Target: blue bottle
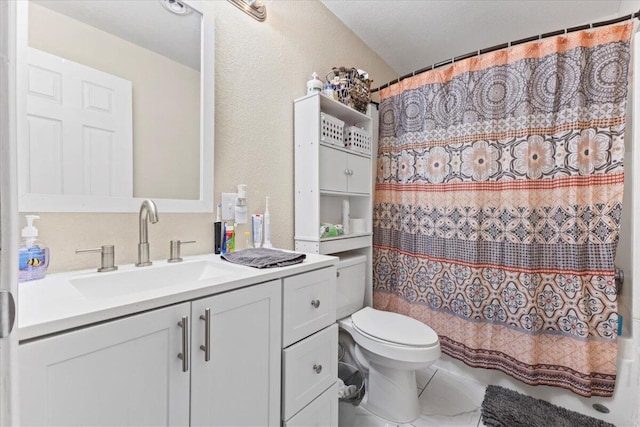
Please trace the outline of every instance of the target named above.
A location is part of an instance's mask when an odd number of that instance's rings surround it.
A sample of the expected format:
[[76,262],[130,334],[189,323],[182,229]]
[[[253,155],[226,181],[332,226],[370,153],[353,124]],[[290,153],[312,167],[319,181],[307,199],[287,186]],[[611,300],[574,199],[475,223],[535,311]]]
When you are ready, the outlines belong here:
[[27,226],[23,228],[21,233],[22,239],[19,248],[19,267],[18,278],[20,282],[32,280],[41,279],[45,276],[49,265],[49,248],[42,242],[37,240],[38,232],[37,228],[33,226],[33,221],[40,218],[36,215],[26,215]]

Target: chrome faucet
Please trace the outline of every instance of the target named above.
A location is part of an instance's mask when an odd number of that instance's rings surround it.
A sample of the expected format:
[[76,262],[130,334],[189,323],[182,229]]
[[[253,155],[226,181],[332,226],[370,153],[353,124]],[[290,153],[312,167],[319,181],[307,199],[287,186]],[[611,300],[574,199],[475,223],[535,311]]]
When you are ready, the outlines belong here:
[[139,233],[138,256],[138,261],[135,265],[136,267],[149,266],[153,264],[149,259],[148,227],[148,222],[155,224],[158,220],[157,208],[154,202],[149,199],[147,199],[142,202],[139,213]]

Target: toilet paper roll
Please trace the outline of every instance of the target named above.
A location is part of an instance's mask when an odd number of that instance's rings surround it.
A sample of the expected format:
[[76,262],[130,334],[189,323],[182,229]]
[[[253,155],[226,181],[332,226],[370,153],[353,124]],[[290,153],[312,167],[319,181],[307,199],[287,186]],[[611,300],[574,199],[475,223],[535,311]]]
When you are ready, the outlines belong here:
[[365,233],[366,231],[366,222],[364,218],[352,218],[350,221],[350,231],[353,233]]

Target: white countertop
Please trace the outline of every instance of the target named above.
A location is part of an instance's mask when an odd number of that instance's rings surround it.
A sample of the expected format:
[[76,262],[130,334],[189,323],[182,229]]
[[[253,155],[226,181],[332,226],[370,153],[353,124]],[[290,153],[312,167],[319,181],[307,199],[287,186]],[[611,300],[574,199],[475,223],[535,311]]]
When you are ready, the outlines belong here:
[[337,264],[338,258],[308,253],[304,262],[296,265],[278,268],[260,269],[233,264],[221,259],[219,255],[207,254],[184,258],[182,265],[204,260],[218,265],[229,273],[209,279],[182,283],[178,285],[147,289],[121,295],[104,297],[88,296],[79,291],[71,282],[79,279],[96,277],[103,280],[111,276],[115,279],[118,274],[169,265],[166,261],[154,261],[153,266],[136,268],[133,264],[123,265],[115,272],[97,273],[95,269],[50,274],[43,279],[19,283],[18,306],[18,335],[20,341],[27,340],[83,326],[207,296],[271,280],[298,274]]

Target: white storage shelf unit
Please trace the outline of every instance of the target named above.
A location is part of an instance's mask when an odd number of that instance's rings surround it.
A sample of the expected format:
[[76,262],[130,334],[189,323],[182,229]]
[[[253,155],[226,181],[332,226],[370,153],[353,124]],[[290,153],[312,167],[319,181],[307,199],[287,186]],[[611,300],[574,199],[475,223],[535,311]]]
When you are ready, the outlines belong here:
[[[373,129],[372,118],[321,94],[313,94],[294,100],[295,128],[294,132],[295,148],[295,242],[296,250],[313,253],[328,254],[370,247],[372,243],[371,220],[373,187],[373,174],[371,155],[321,141],[321,113],[328,114],[344,122],[345,127],[355,125],[372,135]],[[342,224],[342,200],[349,200],[351,218],[361,218],[365,220],[366,228],[364,232],[347,234],[329,238],[320,238],[320,223]]]

